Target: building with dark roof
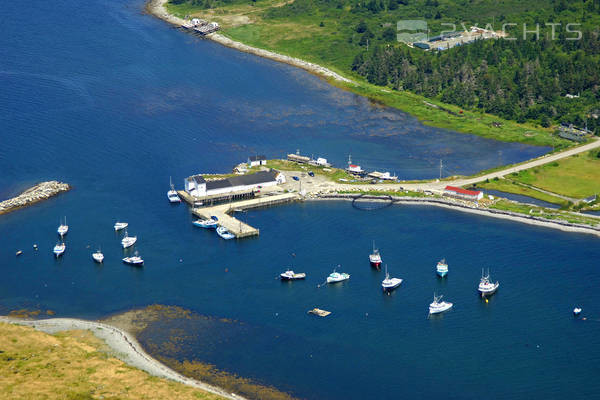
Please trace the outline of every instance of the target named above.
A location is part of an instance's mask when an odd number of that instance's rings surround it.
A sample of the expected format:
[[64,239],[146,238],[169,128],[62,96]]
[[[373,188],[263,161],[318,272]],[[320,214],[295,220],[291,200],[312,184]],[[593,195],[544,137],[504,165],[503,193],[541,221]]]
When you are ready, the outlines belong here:
[[266,165],[267,160],[265,155],[257,155],[256,156],[252,156],[248,157],[248,159],[247,163],[249,167],[259,166],[262,165]]
[[203,197],[226,194],[248,192],[252,192],[261,187],[276,186],[274,185],[285,183],[285,175],[276,170],[270,169],[271,170],[261,171],[251,174],[235,176],[223,179],[206,180],[202,175],[196,175],[186,178],[184,184],[185,191],[191,195],[197,197]]

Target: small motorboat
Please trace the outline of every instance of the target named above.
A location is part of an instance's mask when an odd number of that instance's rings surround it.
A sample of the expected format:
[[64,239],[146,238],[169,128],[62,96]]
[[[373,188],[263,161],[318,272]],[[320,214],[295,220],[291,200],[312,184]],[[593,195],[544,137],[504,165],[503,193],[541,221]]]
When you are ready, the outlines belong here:
[[19,256],[23,254],[23,251],[19,250],[16,252],[16,256]]
[[331,314],[331,312],[317,308],[313,308],[313,309],[308,311],[308,313],[322,317],[325,317]]
[[226,240],[234,239],[235,237],[235,235],[229,232],[224,226],[221,226],[216,229],[218,235],[222,238]]
[[306,273],[296,273],[292,270],[288,270],[283,273],[280,274],[281,281],[282,280],[298,280],[305,279],[306,275]]
[[385,270],[386,274],[386,278],[382,281],[382,287],[383,291],[391,291],[397,288],[401,284],[403,280],[399,278],[390,278],[389,274],[387,270],[387,264]]
[[63,241],[62,243],[57,243],[53,250],[54,255],[57,257],[58,257],[62,256],[66,249],[66,245]]
[[446,259],[443,259],[437,263],[436,270],[437,274],[442,278],[446,276],[448,272],[448,266],[445,260]]
[[379,268],[382,262],[382,260],[379,251],[375,246],[374,240],[373,242],[373,251],[369,256],[370,265],[375,268]]
[[433,302],[429,305],[429,314],[435,314],[444,312],[448,310],[453,307],[453,303],[443,301],[439,301],[441,300],[443,296],[436,296],[434,293],[434,298]]
[[144,264],[144,260],[140,257],[139,256],[137,252],[136,252],[134,256],[128,257],[123,258],[122,261],[127,264],[129,265],[140,266]]
[[167,196],[170,203],[180,203],[181,201],[180,197],[179,197],[177,192],[174,188],[174,186],[170,176],[170,189],[167,193]]
[[99,248],[96,252],[92,253],[92,259],[98,263],[102,263],[104,258],[104,256],[100,249]]
[[490,282],[489,272],[489,270],[487,275],[484,275],[483,270],[482,271],[482,275],[479,286],[478,285],[478,290],[482,297],[489,296],[490,296],[496,292],[499,286],[498,282],[494,283]]
[[126,231],[124,236],[121,242],[123,248],[127,248],[132,246],[136,243],[137,239],[137,236],[135,236],[129,237],[127,231]]
[[202,220],[198,219],[198,220],[192,222],[193,225],[198,227],[210,229],[214,229],[218,227],[218,222],[213,219],[206,219]]
[[575,316],[579,316],[582,311],[582,308],[577,307],[573,309],[573,313]]
[[63,223],[62,221],[57,230],[57,233],[62,237],[68,233],[69,227],[66,223],[66,217],[64,217],[64,221]]
[[338,273],[334,268],[334,270],[327,278],[327,283],[336,283],[344,281],[349,279],[350,275],[346,273]]
[[114,226],[114,230],[117,231],[119,231],[128,227],[128,223],[126,222],[116,222]]

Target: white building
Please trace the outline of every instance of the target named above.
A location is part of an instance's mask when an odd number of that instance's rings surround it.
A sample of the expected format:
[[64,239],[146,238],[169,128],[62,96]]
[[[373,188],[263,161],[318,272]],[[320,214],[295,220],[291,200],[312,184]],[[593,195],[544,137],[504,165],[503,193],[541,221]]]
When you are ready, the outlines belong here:
[[266,165],[267,161],[266,156],[262,155],[256,155],[258,156],[254,156],[248,157],[247,163],[249,167],[259,166],[264,165]]
[[446,186],[444,191],[444,195],[446,196],[472,201],[477,201],[483,198],[483,192],[479,191],[475,191],[467,190],[462,188],[450,186]]
[[252,191],[261,187],[267,187],[285,183],[286,179],[284,175],[278,171],[272,169],[268,171],[262,171],[252,174],[230,177],[230,178],[206,181],[202,175],[196,175],[186,178],[184,182],[184,188],[186,192],[195,197],[202,197],[237,192]]

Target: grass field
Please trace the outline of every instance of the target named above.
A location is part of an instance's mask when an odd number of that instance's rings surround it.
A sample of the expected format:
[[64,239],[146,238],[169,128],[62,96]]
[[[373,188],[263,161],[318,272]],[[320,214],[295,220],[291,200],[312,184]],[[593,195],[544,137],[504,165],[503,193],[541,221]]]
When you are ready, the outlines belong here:
[[511,180],[507,179],[501,179],[499,180],[493,180],[486,182],[478,183],[477,187],[481,189],[497,190],[499,191],[527,196],[551,203],[563,206],[567,204],[566,200],[520,185],[515,183]]
[[129,366],[106,353],[106,345],[89,331],[71,331],[53,335],[37,331],[29,327],[0,323],[0,335],[2,339],[0,347],[0,399],[58,399],[73,400],[96,399],[196,399],[217,400],[221,397],[175,382],[150,376],[145,372]]
[[516,181],[521,182],[555,193],[561,194],[567,196],[581,199],[596,194],[600,194],[600,164],[599,151],[595,150],[570,157],[563,160],[520,172],[515,176],[509,177]]

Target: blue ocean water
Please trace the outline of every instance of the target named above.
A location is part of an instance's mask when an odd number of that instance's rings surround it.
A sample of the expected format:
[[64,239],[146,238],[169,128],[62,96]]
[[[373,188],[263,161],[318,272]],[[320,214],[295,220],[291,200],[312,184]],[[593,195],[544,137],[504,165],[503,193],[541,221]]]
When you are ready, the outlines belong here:
[[[0,216],[0,312],[21,308],[55,310],[59,316],[99,318],[115,312],[156,303],[180,305],[202,314],[239,320],[248,328],[235,330],[221,343],[185,342],[185,355],[309,399],[424,397],[479,398],[491,386],[499,398],[593,398],[600,386],[595,379],[600,348],[597,261],[600,255],[597,238],[544,229],[441,209],[414,206],[390,207],[373,213],[355,210],[346,202],[304,203],[248,212],[248,223],[261,229],[261,238],[226,242],[190,224],[191,216],[185,205],[169,206],[165,195],[170,175],[179,186],[185,176],[200,172],[223,172],[253,153],[277,158],[297,149],[343,164],[349,152],[362,167],[390,170],[407,179],[436,177],[440,157],[451,173],[468,173],[506,163],[515,163],[544,153],[547,149],[498,142],[424,126],[404,113],[373,105],[363,98],[335,89],[308,73],[190,37],[143,13],[142,1],[36,2],[3,4],[0,69],[0,198],[8,197],[40,180],[57,179],[72,183],[74,190],[36,206]],[[118,237],[111,228],[116,219],[129,221],[129,233],[140,236],[137,248],[147,262],[143,270],[124,266]],[[383,296],[379,286],[383,274],[371,270],[366,259],[375,238],[391,273],[406,280],[392,296]],[[483,266],[502,282],[500,291],[486,306],[474,292]],[[65,257],[55,261],[51,253],[59,220],[65,215],[70,226]],[[454,310],[440,318],[426,319],[427,306],[436,291],[456,304]],[[308,273],[308,280],[287,285],[275,280],[295,252],[295,267]],[[338,263],[353,277],[340,286],[316,288]],[[440,257],[447,257],[451,269],[447,281],[436,280],[433,267]],[[311,318],[305,310],[317,306],[334,312],[327,319]],[[93,264],[90,254],[99,245],[107,257],[103,266]],[[576,305],[583,306],[588,321],[573,320],[569,312]]]

